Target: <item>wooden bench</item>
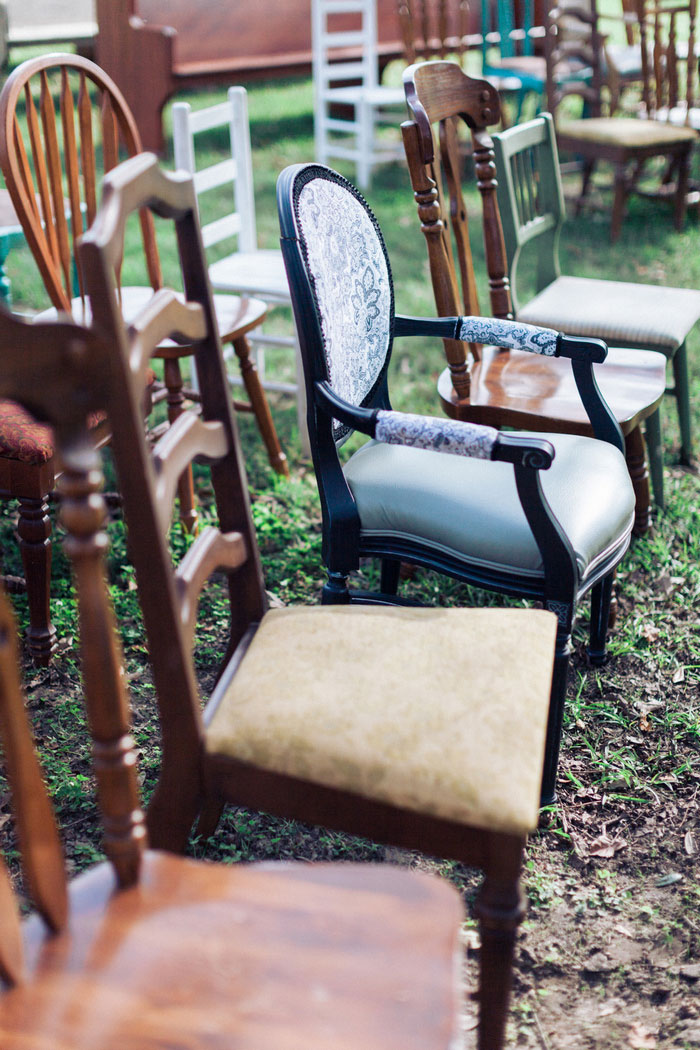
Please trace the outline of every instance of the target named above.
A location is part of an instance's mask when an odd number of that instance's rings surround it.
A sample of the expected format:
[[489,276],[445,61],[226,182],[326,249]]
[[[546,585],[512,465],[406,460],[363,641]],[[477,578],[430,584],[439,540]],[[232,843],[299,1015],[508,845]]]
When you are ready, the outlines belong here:
[[[310,0],[259,0],[254,4],[222,4],[220,0],[96,0],[98,26],[97,63],[119,84],[135,116],[145,148],[161,152],[164,145],[161,116],[166,101],[180,89],[210,82],[236,83],[258,78],[311,73],[311,35]],[[377,0],[380,61],[398,57],[402,54],[396,0]]]

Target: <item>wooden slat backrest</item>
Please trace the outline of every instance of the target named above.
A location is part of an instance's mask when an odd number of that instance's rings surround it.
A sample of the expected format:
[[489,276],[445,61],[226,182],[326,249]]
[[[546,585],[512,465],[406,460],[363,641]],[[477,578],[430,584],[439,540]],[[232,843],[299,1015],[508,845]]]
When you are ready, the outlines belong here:
[[[94,63],[75,55],[48,55],[23,63],[9,76],[0,96],[0,161],[10,195],[54,307],[69,311],[75,273],[81,297],[84,293],[84,279],[76,258],[76,243],[86,226],[92,223],[96,214],[99,178],[122,158],[142,152],[137,128],[119,89]],[[145,211],[141,218],[142,238],[147,276],[153,288],[159,288],[162,282],[152,217]]]
[[697,0],[688,0],[684,3],[642,0],[635,0],[641,46],[643,88],[642,97],[646,115],[654,119],[672,119],[674,123],[683,122],[690,125],[692,111],[697,105],[697,57],[695,53],[697,6]]
[[[547,12],[545,40],[545,53],[547,65],[547,105],[550,112],[555,113],[562,100],[570,95],[582,98],[590,116],[600,116],[601,106],[603,42],[599,29],[597,0],[560,0]],[[572,75],[572,68],[578,68],[586,72],[579,78]]]
[[410,64],[418,60],[438,57],[443,58],[447,55],[458,55],[461,62],[468,47],[476,45],[477,39],[475,35],[470,35],[470,8],[468,0],[398,0],[398,13],[403,42],[405,61]]
[[[196,212],[196,200],[191,180],[182,174],[164,176],[152,155],[144,155],[122,164],[105,178],[103,202],[95,223],[81,243],[80,254],[88,286],[96,329],[115,349],[111,408],[112,440],[149,645],[161,715],[164,764],[177,753],[181,783],[195,771],[186,767],[183,737],[191,744],[202,730],[200,702],[192,664],[191,642],[198,589],[217,565],[230,572],[231,612],[230,650],[235,646],[252,622],[260,621],[266,603],[244,472],[215,321]],[[121,255],[126,217],[147,202],[160,215],[175,221],[187,306],[164,288],[127,330],[115,300],[114,261]],[[143,391],[143,373],[150,354],[167,333],[193,344],[201,392],[201,421],[184,412],[152,453],[145,440],[140,408]],[[197,454],[210,458],[219,522],[217,534],[206,529],[195,542],[185,562],[175,571],[166,537],[174,486],[183,464]]]
[[[438,315],[480,314],[466,209],[461,186],[465,154],[457,132],[459,123],[464,122],[470,130],[478,188],[481,195],[491,311],[496,317],[512,317],[506,255],[496,195],[492,141],[486,131],[487,126],[498,121],[500,113],[498,94],[488,82],[467,77],[455,62],[427,62],[410,67],[404,73],[407,101],[414,120],[401,125],[408,165],[422,229],[427,243],[431,276]],[[445,350],[457,398],[468,398],[470,389],[466,345],[456,340],[445,340]],[[471,344],[470,349],[475,359],[479,359],[480,347]],[[444,181],[446,196],[441,192]]]
[[[105,506],[98,494],[101,477],[98,456],[87,423],[88,414],[106,407],[109,363],[105,345],[88,330],[67,322],[32,324],[2,312],[0,316],[0,351],[4,363],[0,378],[0,398],[11,398],[25,405],[37,418],[52,423],[61,464],[62,517],[68,533],[65,547],[74,567],[79,599],[85,694],[93,745],[98,797],[103,816],[105,850],[112,861],[120,886],[136,881],[145,837],[121,662],[103,568],[105,539],[101,532]],[[57,830],[33,747],[17,670],[17,650],[11,616],[5,602],[0,599],[0,730],[29,897],[50,928],[57,931],[65,926],[67,909],[65,872]],[[22,976],[16,929],[5,868],[0,865],[0,973],[11,984]]]

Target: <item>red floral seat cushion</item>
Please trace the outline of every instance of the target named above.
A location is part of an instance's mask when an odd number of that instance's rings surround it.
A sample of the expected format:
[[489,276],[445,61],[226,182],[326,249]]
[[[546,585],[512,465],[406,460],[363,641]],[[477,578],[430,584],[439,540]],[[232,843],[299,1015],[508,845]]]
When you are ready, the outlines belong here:
[[[52,426],[37,422],[29,412],[14,401],[0,399],[0,456],[38,465],[49,461],[54,456],[55,448]],[[105,418],[104,413],[92,413],[88,419],[88,425],[91,429],[99,425]]]

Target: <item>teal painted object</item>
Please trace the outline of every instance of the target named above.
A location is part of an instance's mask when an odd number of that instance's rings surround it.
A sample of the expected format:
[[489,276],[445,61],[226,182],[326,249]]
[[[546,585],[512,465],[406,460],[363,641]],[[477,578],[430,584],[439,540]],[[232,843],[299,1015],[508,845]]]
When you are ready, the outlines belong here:
[[[482,38],[482,73],[485,78],[504,82],[496,85],[500,91],[515,91],[517,102],[516,124],[520,121],[525,97],[534,92],[538,97],[538,113],[545,89],[546,77],[543,63],[539,63],[534,54],[534,45],[532,36],[533,22],[533,0],[522,0],[520,7],[522,15],[521,24],[516,26],[514,0],[481,0]],[[494,57],[494,50],[497,46],[500,55]],[[519,64],[520,59],[531,60],[527,63]],[[535,68],[522,68],[528,65]]]

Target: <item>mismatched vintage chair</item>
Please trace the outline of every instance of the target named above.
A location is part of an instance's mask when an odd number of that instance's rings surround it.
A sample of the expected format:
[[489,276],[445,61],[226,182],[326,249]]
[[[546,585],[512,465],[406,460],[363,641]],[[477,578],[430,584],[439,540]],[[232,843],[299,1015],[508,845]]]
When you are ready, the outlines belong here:
[[[280,249],[258,249],[249,120],[246,89],[239,86],[229,88],[225,102],[193,111],[188,102],[176,102],[172,109],[174,159],[177,167],[192,174],[200,208],[204,197],[207,219],[201,224],[205,249],[216,249],[219,257],[209,265],[209,276],[214,290],[262,297],[268,305],[292,306]],[[256,364],[264,389],[294,394],[297,399],[299,431],[303,452],[309,452],[305,418],[304,388],[297,338],[263,332],[261,327],[247,338],[256,352]],[[281,382],[264,378],[264,350],[265,346],[290,348],[294,352],[297,371],[297,383]],[[218,159],[205,168],[197,164],[197,146],[212,141],[212,135],[225,134],[230,158]],[[222,194],[222,186],[229,195],[225,207],[217,207],[212,193]]]
[[[153,156],[130,160],[106,176],[103,207],[80,247],[93,307],[95,333],[113,349],[111,402],[113,442],[161,718],[163,768],[147,816],[152,844],[181,850],[199,813],[201,834],[212,831],[226,800],[470,863],[486,873],[477,909],[482,929],[480,1047],[501,1046],[515,932],[519,918],[518,875],[526,833],[536,825],[554,644],[555,619],[545,611],[366,608],[286,608],[268,612],[241,457],[212,310],[192,183],[181,175],[163,176]],[[124,214],[147,203],[175,221],[188,303],[183,306],[167,290],[160,292],[128,331],[114,300],[113,259],[120,254]],[[166,330],[194,344],[201,391],[201,418],[186,410],[151,453],[136,408],[149,356]],[[203,713],[194,673],[192,652],[197,594],[217,566],[227,574],[232,616],[218,682]],[[175,570],[166,540],[176,477],[194,455],[210,463],[219,525],[203,531]],[[549,444],[423,420],[428,440],[468,453],[549,463]],[[389,413],[380,420],[387,440],[414,420]],[[535,467],[516,466],[523,485],[535,484]],[[380,426],[370,411],[366,427]]]
[[[611,241],[616,241],[620,235],[627,198],[637,187],[640,175],[647,161],[658,158],[666,165],[664,179],[666,195],[673,200],[675,229],[682,229],[686,213],[690,156],[698,135],[692,128],[677,126],[658,120],[640,120],[634,117],[602,116],[601,91],[603,80],[602,59],[603,53],[596,0],[590,0],[590,6],[558,5],[548,11],[545,44],[547,64],[547,105],[555,120],[559,149],[580,158],[583,164],[583,176],[579,207],[586,203],[595,165],[600,161],[610,162],[614,171],[614,188],[611,222]],[[583,118],[571,119],[558,113],[561,103],[574,96],[581,98],[587,112]],[[574,58],[593,71],[590,78],[560,78],[561,63],[570,63]]]
[[[496,317],[513,318],[505,248],[496,193],[498,177],[488,125],[498,121],[498,97],[487,83],[467,77],[454,62],[418,64],[405,71],[404,79],[409,109],[414,119],[402,126],[410,177],[427,246],[435,302],[439,316],[480,312],[466,207],[462,192],[463,158],[458,139],[459,125],[468,127],[473,145],[476,175],[482,203],[484,239],[491,311]],[[498,347],[447,341],[445,345],[448,366],[437,384],[443,408],[452,417],[485,424],[593,435],[594,429],[568,362],[549,358],[544,360],[515,351],[507,352]],[[666,360],[661,354],[615,350],[609,354],[604,365],[595,371],[604,395],[623,432],[627,460],[636,495],[635,532],[642,533],[650,527],[649,484],[641,422],[656,414],[664,393]],[[595,316],[595,301],[588,307]],[[569,331],[564,322],[556,328]]]
[[[78,321],[83,317],[85,280],[75,249],[76,240],[94,219],[100,175],[125,157],[142,152],[138,129],[118,87],[97,65],[79,56],[55,54],[28,60],[10,74],[0,95],[0,164],[14,205],[55,310],[72,312]],[[288,473],[286,458],[279,445],[267,402],[251,359],[246,334],[263,322],[266,306],[257,300],[220,295],[215,300],[220,335],[224,343],[232,343],[240,362],[243,378],[272,466],[281,473]],[[120,284],[120,300],[128,318],[163,281],[152,219],[146,215],[141,222],[142,266],[147,285]],[[180,359],[190,351],[170,345],[161,348],[170,421],[178,415],[184,398]],[[188,529],[197,525],[191,476],[184,477],[180,487],[181,518]]]
[[[546,81],[546,62],[543,54],[535,54],[534,19],[534,0],[520,0],[519,6],[512,0],[481,0],[482,38],[482,75],[501,91],[512,91],[513,79],[518,85],[516,92],[517,104],[514,123],[518,124],[521,120],[523,105],[528,94],[535,94],[537,98],[537,109],[545,91]],[[539,27],[542,35],[545,27]]]
[[[354,162],[357,181],[362,188],[369,188],[373,169],[376,165],[402,159],[400,142],[383,139],[376,134],[381,125],[395,127],[397,108],[403,109],[402,90],[379,83],[376,0],[311,0],[315,152],[317,158],[322,164],[333,158]],[[359,48],[359,58],[353,55]]]
[[5,596],[0,594],[0,734],[27,894],[35,912],[22,920],[5,863],[0,856],[0,1041],[3,1050],[122,1050],[126,1047],[208,1050],[213,1046],[351,1047],[401,1050],[451,1046],[459,1022],[455,963],[462,910],[456,890],[432,876],[383,866],[330,864],[221,865],[196,861],[149,849],[140,801],[126,681],[105,574],[106,538],[99,458],[84,415],[107,404],[111,349],[85,329],[70,323],[27,324],[1,312],[2,396],[13,395],[54,426],[61,463],[62,516],[78,594],[83,681],[107,861],[68,879],[55,820],[34,749],[18,673],[18,655],[12,616]]
[[[511,277],[512,296],[517,318],[526,322],[560,327],[570,333],[600,337],[613,347],[629,347],[660,352],[672,364],[674,385],[669,392],[675,396],[680,428],[680,457],[683,464],[691,463],[692,445],[690,401],[686,339],[700,318],[700,290],[562,275],[559,260],[559,243],[565,212],[553,122],[547,113],[532,122],[492,136],[498,174],[498,198]],[[649,416],[645,426],[656,502],[662,503],[663,483],[661,437],[658,416]],[[535,296],[524,303],[519,286],[519,265],[521,250],[530,242],[536,244],[537,258]],[[623,360],[629,349],[614,351],[616,360]]]

